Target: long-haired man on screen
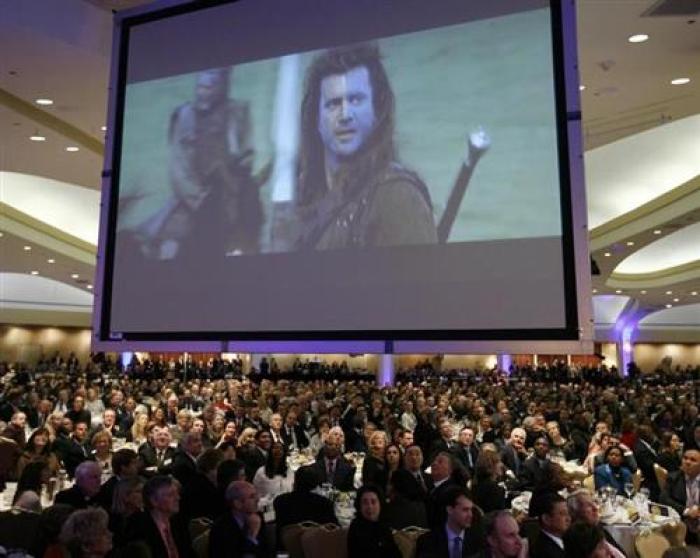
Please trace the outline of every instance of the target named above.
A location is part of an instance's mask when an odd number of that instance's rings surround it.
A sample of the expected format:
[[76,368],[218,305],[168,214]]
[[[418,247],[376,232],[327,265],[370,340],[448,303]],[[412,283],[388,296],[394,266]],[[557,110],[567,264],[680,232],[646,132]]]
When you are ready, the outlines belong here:
[[300,153],[297,206],[300,229],[298,249],[331,249],[357,247],[428,244],[438,242],[429,190],[420,178],[398,162],[394,139],[394,125],[395,99],[377,46],[371,43],[327,50],[312,61],[307,74],[302,109],[302,143]]

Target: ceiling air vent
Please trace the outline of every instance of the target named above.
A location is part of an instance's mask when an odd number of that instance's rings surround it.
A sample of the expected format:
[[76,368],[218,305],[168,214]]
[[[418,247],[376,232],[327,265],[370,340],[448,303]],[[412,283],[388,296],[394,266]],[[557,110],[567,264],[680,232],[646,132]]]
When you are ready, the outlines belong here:
[[700,0],[659,0],[642,14],[643,17],[685,16],[694,16],[700,14]]

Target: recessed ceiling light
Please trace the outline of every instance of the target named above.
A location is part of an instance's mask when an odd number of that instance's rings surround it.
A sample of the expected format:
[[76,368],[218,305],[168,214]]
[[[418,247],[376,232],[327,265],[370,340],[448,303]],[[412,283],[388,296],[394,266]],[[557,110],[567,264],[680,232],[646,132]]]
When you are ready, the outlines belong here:
[[31,246],[27,245],[26,245],[23,247],[24,251],[29,251],[33,248]]
[[611,253],[609,252],[605,252],[604,255],[606,257],[610,257],[611,255]]
[[599,291],[596,289],[594,289],[592,290],[593,294],[595,294]]
[[650,38],[647,34],[636,34],[629,37],[628,38],[628,42],[633,43],[641,43],[646,41]]
[[618,289],[614,292],[617,294],[621,294],[622,292],[622,290]]
[[39,274],[39,272],[35,270],[33,270],[32,272],[31,270],[31,275],[34,275],[35,276]]
[[29,138],[31,141],[40,142],[46,141],[46,138],[47,137],[36,134],[29,137]]
[[672,295],[673,293],[673,292],[669,290],[668,292],[667,290],[665,294],[668,295]]
[[54,104],[54,102],[52,99],[44,98],[39,98],[35,100],[36,104],[44,106],[49,106]]
[[85,287],[89,290],[92,290],[93,289],[93,285],[89,284]]
[[682,78],[677,78],[672,80],[671,83],[673,85],[684,85],[690,82],[690,78],[684,77]]
[[641,289],[640,294],[647,294],[647,291],[646,290],[642,290]]
[[55,259],[51,258],[46,261],[50,264],[54,264],[55,263]]
[[634,246],[635,243],[633,241],[629,241],[625,244],[628,246]]
[[662,234],[662,230],[658,229],[657,229],[653,231],[653,234],[658,235]]
[[101,126],[101,131],[105,132],[107,131],[107,127],[105,126]]
[[79,148],[76,146],[69,146],[64,149],[68,152],[75,152],[79,151]]
[[0,237],[3,237],[4,235],[4,233],[2,232],[0,232]]
[[79,278],[79,274],[72,274],[71,277],[73,279],[77,279]]
[[579,90],[582,91],[584,91],[586,88],[586,86],[582,84],[579,86]]
[[698,294],[698,292],[696,291],[692,291],[691,294],[693,296],[697,296]]
[[667,308],[671,308],[674,306],[671,304],[666,304],[665,307]]
[[679,298],[675,298],[674,297],[673,302],[679,302]]

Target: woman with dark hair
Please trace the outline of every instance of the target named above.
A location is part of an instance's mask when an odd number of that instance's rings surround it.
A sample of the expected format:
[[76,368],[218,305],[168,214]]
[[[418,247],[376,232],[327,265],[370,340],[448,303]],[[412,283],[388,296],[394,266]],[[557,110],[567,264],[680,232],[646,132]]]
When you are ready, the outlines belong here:
[[630,470],[623,465],[624,456],[621,448],[617,446],[611,446],[606,451],[604,455],[605,464],[597,466],[594,473],[595,486],[596,490],[606,486],[610,486],[614,487],[619,495],[625,495],[625,484],[632,482],[632,474]]
[[14,505],[17,500],[24,492],[29,491],[36,493],[37,497],[41,498],[42,489],[48,482],[51,475],[50,468],[46,461],[38,460],[29,463],[25,466],[19,479],[12,504]]
[[268,497],[272,499],[281,494],[291,492],[293,485],[293,475],[286,462],[286,449],[283,443],[279,442],[273,442],[268,453],[266,464],[258,469],[253,479],[253,484],[256,488],[261,499]]
[[498,453],[491,451],[481,451],[476,462],[474,476],[472,483],[472,491],[473,501],[486,513],[506,508],[506,491],[498,482],[503,470],[503,464]]
[[51,451],[50,434],[49,430],[44,427],[40,427],[31,434],[24,451],[18,459],[16,473],[16,478],[19,478],[27,464],[36,461],[43,461],[48,467],[50,472],[50,476],[56,475],[60,467],[59,461],[55,453]]
[[573,524],[563,535],[564,550],[567,558],[608,558],[610,555],[606,544],[605,535],[601,527],[580,522]]
[[679,471],[681,462],[680,452],[682,448],[681,440],[677,434],[672,432],[664,432],[661,436],[661,447],[658,456],[657,463],[668,472]]
[[144,508],[143,497],[143,488],[146,481],[140,477],[130,477],[119,480],[115,486],[109,521],[109,527],[114,536],[115,547],[119,548],[125,545],[128,541],[126,534],[126,528],[128,520],[136,513],[142,512]]
[[402,468],[402,456],[401,451],[398,445],[392,443],[386,447],[385,454],[385,461],[387,479],[387,483],[386,487],[388,492],[391,480],[395,472]]
[[355,503],[356,515],[349,527],[347,539],[348,551],[348,558],[401,558],[401,553],[393,537],[390,527],[380,520],[383,498],[383,494],[378,487],[370,485],[364,485],[357,492]]

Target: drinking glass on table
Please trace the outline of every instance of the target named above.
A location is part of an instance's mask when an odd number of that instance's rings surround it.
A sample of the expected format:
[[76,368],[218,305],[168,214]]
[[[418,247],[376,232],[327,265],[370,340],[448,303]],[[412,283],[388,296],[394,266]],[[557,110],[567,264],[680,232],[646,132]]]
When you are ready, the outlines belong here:
[[634,492],[634,484],[631,482],[627,482],[624,486],[624,491],[628,498],[629,499],[631,499]]

